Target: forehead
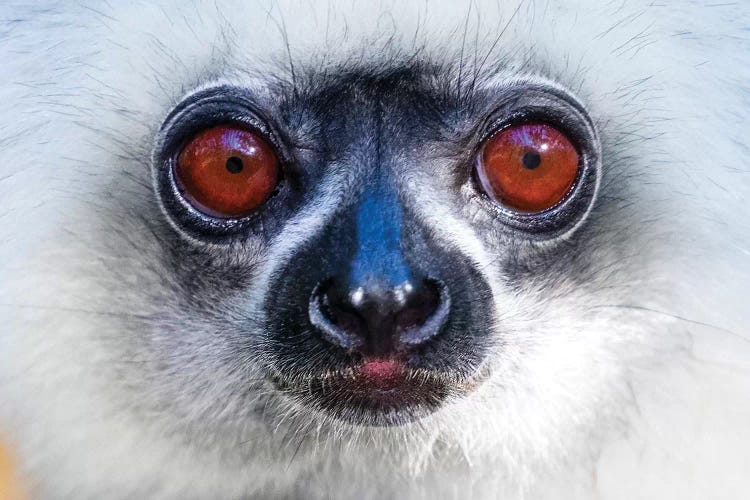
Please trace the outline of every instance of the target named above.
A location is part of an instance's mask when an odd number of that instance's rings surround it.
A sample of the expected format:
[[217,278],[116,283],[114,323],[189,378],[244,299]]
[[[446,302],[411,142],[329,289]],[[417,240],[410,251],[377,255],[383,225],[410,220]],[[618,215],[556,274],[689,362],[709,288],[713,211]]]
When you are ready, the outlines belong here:
[[[311,72],[279,88],[281,107],[278,113],[293,128],[297,122],[306,124],[312,139],[333,150],[348,146],[352,141],[360,141],[365,137],[378,136],[378,148],[413,145],[414,141],[436,140],[455,127],[459,116],[455,114],[457,107],[457,97],[447,78],[441,83],[437,75],[449,76],[451,69],[437,65],[417,64],[406,65],[398,60],[375,67],[366,65],[323,72]],[[466,114],[470,107],[466,106],[460,113]]]

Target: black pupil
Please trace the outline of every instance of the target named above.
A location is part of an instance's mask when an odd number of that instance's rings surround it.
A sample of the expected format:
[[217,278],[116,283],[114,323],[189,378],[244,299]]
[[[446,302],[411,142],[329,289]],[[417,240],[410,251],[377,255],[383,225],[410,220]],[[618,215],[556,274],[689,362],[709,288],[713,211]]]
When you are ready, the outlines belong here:
[[541,157],[539,153],[535,151],[530,151],[523,154],[522,162],[524,167],[530,170],[536,169],[540,165],[541,161]]
[[243,163],[241,159],[237,157],[229,157],[226,162],[226,167],[229,172],[235,174],[240,173],[243,169]]

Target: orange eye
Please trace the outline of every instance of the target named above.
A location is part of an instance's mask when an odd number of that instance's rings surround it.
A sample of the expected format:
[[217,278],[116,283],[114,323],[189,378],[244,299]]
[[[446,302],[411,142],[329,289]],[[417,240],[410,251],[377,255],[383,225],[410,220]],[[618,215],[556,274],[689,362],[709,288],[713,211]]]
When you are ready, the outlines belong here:
[[481,152],[477,166],[478,179],[486,192],[505,206],[522,212],[538,212],[551,208],[562,200],[574,184],[579,171],[579,155],[577,149],[563,133],[550,125],[539,123],[514,126],[499,132],[487,140]]
[[174,171],[179,185],[184,195],[195,208],[209,215],[220,217],[236,217],[246,215],[261,206],[269,197],[277,185],[279,177],[279,168],[277,156],[270,144],[253,132],[230,125],[223,125],[207,129],[194,136],[178,155]]

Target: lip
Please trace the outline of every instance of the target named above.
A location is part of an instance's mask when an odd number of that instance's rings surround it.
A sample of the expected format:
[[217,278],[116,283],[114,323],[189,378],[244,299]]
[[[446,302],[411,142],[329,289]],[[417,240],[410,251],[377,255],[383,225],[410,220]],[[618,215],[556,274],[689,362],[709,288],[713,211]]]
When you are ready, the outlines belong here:
[[407,363],[397,358],[364,358],[360,363],[348,368],[305,377],[304,382],[289,380],[285,378],[275,380],[277,387],[298,400],[311,405],[336,418],[355,425],[372,426],[391,426],[402,425],[422,418],[436,411],[450,399],[468,393],[480,383],[480,377],[461,378],[427,369],[409,367]]

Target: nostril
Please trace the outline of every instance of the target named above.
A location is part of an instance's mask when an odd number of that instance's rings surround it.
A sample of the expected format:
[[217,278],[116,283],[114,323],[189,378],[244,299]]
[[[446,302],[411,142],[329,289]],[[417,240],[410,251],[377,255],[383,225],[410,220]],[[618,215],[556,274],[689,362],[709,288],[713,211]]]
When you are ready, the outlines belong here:
[[421,326],[438,310],[441,301],[440,286],[437,282],[430,280],[425,280],[421,286],[416,290],[411,290],[411,293],[405,294],[404,304],[397,316],[396,325],[403,330]]
[[321,331],[326,340],[347,349],[353,349],[361,346],[365,326],[361,317],[353,310],[347,310],[339,306],[339,301],[333,304],[331,292],[332,284],[330,280],[318,284],[311,295],[309,305],[309,314],[311,323]]
[[447,287],[443,283],[436,280],[425,280],[419,292],[413,295],[411,305],[402,311],[404,318],[399,318],[400,334],[400,341],[404,344],[415,346],[422,343],[439,334],[449,315],[451,302]]
[[339,301],[334,305],[331,304],[331,295],[324,292],[320,295],[321,312],[330,322],[345,332],[349,332],[354,333],[359,332],[364,329],[363,319],[354,308],[347,307]]

